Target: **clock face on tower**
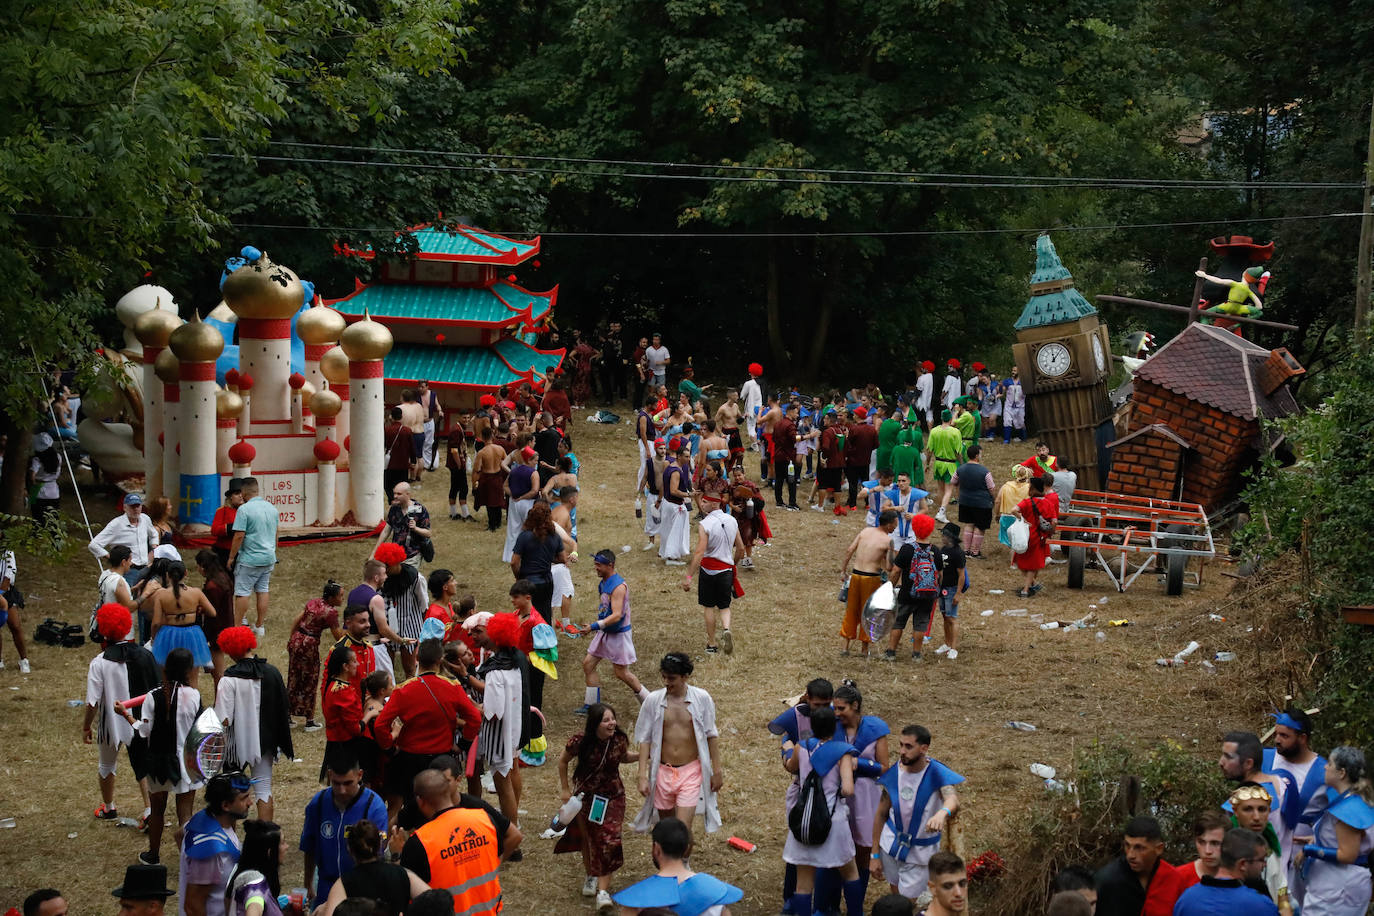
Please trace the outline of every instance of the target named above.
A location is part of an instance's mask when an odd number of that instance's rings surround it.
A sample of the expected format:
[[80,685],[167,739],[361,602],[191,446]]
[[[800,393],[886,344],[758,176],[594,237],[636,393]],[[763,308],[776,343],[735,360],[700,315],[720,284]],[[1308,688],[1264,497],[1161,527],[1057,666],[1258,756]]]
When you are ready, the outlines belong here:
[[1106,358],[1103,345],[1099,337],[1093,336],[1091,342],[1094,360],[1099,373],[1105,371],[1106,367]]
[[1063,375],[1069,370],[1071,363],[1071,353],[1062,343],[1049,343],[1040,347],[1036,354],[1036,365],[1041,374],[1049,378],[1057,378]]

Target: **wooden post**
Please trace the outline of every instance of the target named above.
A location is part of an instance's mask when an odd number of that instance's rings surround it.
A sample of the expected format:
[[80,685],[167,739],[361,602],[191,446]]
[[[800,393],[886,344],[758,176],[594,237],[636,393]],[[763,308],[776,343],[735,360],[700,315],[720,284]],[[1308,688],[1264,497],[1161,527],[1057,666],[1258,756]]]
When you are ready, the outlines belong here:
[[1357,280],[1354,323],[1355,346],[1358,352],[1364,353],[1367,343],[1367,314],[1371,292],[1371,250],[1374,246],[1374,210],[1371,206],[1371,194],[1374,190],[1374,106],[1371,115],[1365,179],[1362,191],[1362,215],[1357,267]]
[[[1182,314],[1190,314],[1193,310],[1188,307],[1126,297],[1104,294],[1098,294],[1094,298],[1098,300],[1110,303],[1143,307]],[[1224,315],[1219,317],[1237,323],[1293,331],[1300,330],[1295,325],[1235,315]]]
[[[1190,303],[1188,324],[1192,324],[1198,320],[1200,313],[1201,292],[1204,284],[1206,281],[1199,276],[1196,280]],[[1199,262],[1198,270],[1205,272],[1208,265],[1208,258],[1202,257]]]

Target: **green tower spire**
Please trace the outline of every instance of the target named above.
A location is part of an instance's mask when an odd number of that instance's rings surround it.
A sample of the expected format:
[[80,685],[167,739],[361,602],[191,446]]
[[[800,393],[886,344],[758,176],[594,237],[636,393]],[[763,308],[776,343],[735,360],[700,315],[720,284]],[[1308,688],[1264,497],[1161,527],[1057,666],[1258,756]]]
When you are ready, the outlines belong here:
[[1048,234],[1042,234],[1036,240],[1036,267],[1030,278],[1031,296],[1014,326],[1017,330],[1071,322],[1096,313],[1096,309],[1075,289],[1072,274],[1062,263]]

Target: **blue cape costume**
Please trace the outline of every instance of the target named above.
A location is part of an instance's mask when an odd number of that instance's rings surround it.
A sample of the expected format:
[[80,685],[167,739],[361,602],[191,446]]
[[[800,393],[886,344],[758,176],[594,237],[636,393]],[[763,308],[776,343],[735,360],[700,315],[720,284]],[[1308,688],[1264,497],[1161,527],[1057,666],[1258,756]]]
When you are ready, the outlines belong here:
[[[902,824],[899,781],[901,763],[893,763],[878,779],[878,783],[886,790],[890,803],[890,810],[887,823],[895,835],[894,840],[887,852],[899,861],[905,861],[910,848],[935,845],[940,842],[941,833],[922,838],[915,837],[921,827],[920,823]],[[954,786],[964,782],[965,778],[933,758],[928,758],[927,772],[918,789],[912,807],[912,818],[917,821],[922,817],[932,795],[947,786]]]
[[231,854],[237,860],[240,850],[234,841],[230,832],[216,821],[206,809],[201,809],[188,821],[182,849],[189,860],[201,860],[225,853]]
[[613,900],[622,907],[633,908],[667,907],[680,916],[697,916],[713,906],[734,904],[743,898],[743,891],[708,874],[697,873],[680,884],[675,878],[655,875],[642,880],[613,895]]
[[1309,770],[1302,786],[1298,787],[1292,775],[1286,771],[1276,769],[1277,754],[1275,748],[1265,748],[1263,752],[1262,772],[1275,775],[1284,780],[1286,788],[1285,800],[1279,812],[1283,822],[1290,830],[1300,824],[1312,825],[1318,816],[1305,817],[1304,813],[1313,797],[1320,791],[1326,791],[1330,799],[1335,794],[1325,786],[1324,777],[1327,760],[1318,755]]

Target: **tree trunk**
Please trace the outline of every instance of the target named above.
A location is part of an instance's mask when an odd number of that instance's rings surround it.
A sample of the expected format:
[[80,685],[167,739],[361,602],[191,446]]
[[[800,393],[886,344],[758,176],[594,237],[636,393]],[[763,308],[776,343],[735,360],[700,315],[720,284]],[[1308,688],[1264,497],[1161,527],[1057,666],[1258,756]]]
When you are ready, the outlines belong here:
[[24,502],[26,474],[34,433],[25,425],[17,424],[8,412],[0,411],[0,433],[6,437],[5,455],[7,459],[0,474],[0,511],[20,516],[26,513],[26,507]]
[[822,244],[823,254],[817,259],[823,274],[813,286],[817,299],[814,318],[811,329],[812,333],[804,367],[804,376],[807,381],[816,381],[820,374],[820,364],[825,354],[829,328],[833,313],[833,293],[836,283],[835,279],[840,259],[835,251]]
[[776,377],[781,379],[783,368],[789,361],[780,315],[780,273],[779,256],[776,239],[770,238],[767,243],[766,309],[768,339]]

